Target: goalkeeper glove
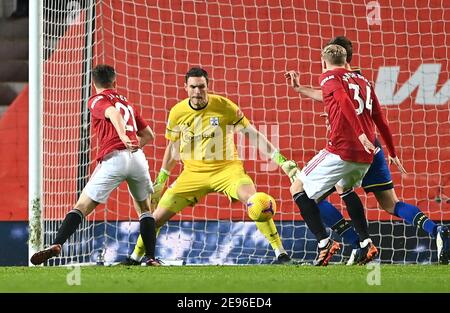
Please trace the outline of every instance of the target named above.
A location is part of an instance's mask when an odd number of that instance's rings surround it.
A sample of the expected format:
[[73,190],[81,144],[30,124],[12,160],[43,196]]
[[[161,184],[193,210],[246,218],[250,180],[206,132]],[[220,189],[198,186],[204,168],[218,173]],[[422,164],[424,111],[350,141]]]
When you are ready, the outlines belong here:
[[297,173],[298,169],[296,162],[292,160],[288,160],[278,151],[280,150],[275,150],[271,157],[274,162],[280,166],[283,171],[289,178],[291,183],[293,182]]
[[165,184],[169,177],[170,173],[166,170],[162,168],[159,173],[156,179],[153,187],[154,191],[152,195],[151,200],[152,206],[156,207],[162,195],[162,192],[164,188]]

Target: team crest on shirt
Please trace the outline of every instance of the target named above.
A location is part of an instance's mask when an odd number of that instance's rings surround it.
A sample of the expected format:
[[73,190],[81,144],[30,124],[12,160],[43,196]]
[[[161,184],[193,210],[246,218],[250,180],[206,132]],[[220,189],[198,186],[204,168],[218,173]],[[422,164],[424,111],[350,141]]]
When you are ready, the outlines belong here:
[[218,126],[219,124],[219,118],[217,117],[210,117],[210,125],[214,126]]

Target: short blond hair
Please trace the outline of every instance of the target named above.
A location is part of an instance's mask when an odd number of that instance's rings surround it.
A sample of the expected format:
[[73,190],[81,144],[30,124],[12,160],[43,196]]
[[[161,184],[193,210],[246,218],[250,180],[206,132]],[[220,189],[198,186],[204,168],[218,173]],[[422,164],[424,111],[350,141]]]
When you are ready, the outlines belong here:
[[323,59],[332,65],[336,65],[340,66],[345,64],[347,55],[347,53],[344,47],[335,44],[331,44],[326,46],[325,47],[322,51],[321,55]]

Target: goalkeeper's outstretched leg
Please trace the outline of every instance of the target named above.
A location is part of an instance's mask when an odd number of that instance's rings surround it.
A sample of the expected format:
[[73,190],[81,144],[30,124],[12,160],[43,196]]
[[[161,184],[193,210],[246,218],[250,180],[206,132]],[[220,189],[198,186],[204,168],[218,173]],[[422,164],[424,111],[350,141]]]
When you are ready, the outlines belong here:
[[[238,200],[245,204],[250,197],[256,193],[256,189],[251,178],[247,176],[241,167],[237,168],[233,168],[230,172],[235,173],[231,176],[228,171],[224,171],[223,174],[217,175],[216,179],[212,180],[213,186],[217,186],[215,191],[223,193],[228,196],[230,200]],[[158,204],[157,208],[153,213],[155,220],[158,234],[161,227],[177,213],[181,211],[188,206],[192,206],[196,203],[194,199],[198,200],[207,193],[201,191],[188,199],[176,193],[177,189],[171,188],[166,191]],[[255,222],[258,229],[266,238],[274,251],[276,258],[276,262],[282,264],[293,264],[295,263],[290,257],[284,248],[276,226],[272,218],[265,222]],[[132,254],[120,264],[127,265],[139,265],[145,250],[145,245],[139,235],[136,245]],[[184,184],[184,177],[192,178],[192,174],[181,174],[177,181],[176,188],[182,188]],[[229,177],[234,175],[233,179]]]
[[[276,257],[277,263],[282,264],[292,264],[297,263],[292,260],[284,248],[280,236],[273,219],[272,218],[267,221],[261,222],[254,221],[258,229],[265,237],[268,241],[272,248],[274,252]],[[237,188],[236,193],[237,198],[244,204],[246,205],[250,197],[256,193],[256,189],[254,183],[245,183],[247,184],[242,184]]]

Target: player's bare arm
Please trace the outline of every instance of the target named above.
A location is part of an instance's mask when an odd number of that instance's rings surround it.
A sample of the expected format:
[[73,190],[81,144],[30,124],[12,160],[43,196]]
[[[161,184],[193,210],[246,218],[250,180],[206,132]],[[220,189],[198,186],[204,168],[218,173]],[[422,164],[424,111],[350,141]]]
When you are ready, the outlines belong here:
[[138,131],[136,134],[138,137],[139,143],[139,147],[142,148],[149,142],[154,140],[155,137],[154,134],[153,130],[148,126],[147,127],[143,129]]
[[105,110],[105,117],[109,119],[113,125],[117,132],[119,137],[124,144],[126,148],[132,152],[134,152],[138,150],[139,149],[139,145],[135,142],[134,142],[126,135],[125,124],[125,123],[122,116],[113,106],[109,107]]
[[177,163],[180,158],[179,154],[180,140],[175,140],[177,141],[169,141],[164,154],[161,168],[169,172],[175,167]]
[[322,90],[318,89],[314,89],[309,87],[307,87],[300,85],[299,76],[298,72],[293,71],[289,71],[285,73],[285,77],[288,81],[288,82],[295,91],[302,94],[303,95],[317,101],[321,101],[321,103],[323,99],[322,94]]
[[250,124],[250,125],[245,128],[244,129],[246,134],[253,138],[258,138],[258,149],[264,156],[269,157],[271,156],[276,149],[274,145],[268,140],[266,136],[257,130],[254,126]]
[[154,192],[151,197],[151,201],[152,207],[156,207],[162,195],[163,190],[168,179],[170,175],[170,173],[176,165],[179,159],[180,159],[179,155],[179,151],[180,139],[175,141],[169,141],[165,151],[160,171],[154,183]]
[[266,136],[257,130],[254,126],[250,124],[245,128],[245,133],[253,138],[258,138],[258,150],[268,158],[271,158],[276,164],[280,166],[283,171],[289,178],[292,183],[294,177],[297,172],[298,168],[296,162],[292,160],[287,160],[273,144],[268,140]]
[[387,147],[389,152],[389,156],[388,158],[389,164],[395,164],[398,168],[402,174],[407,174],[406,170],[399,159],[396,154],[395,147],[393,141],[393,137],[391,132],[389,126],[378,99],[373,91],[372,115],[373,120],[383,139]]

